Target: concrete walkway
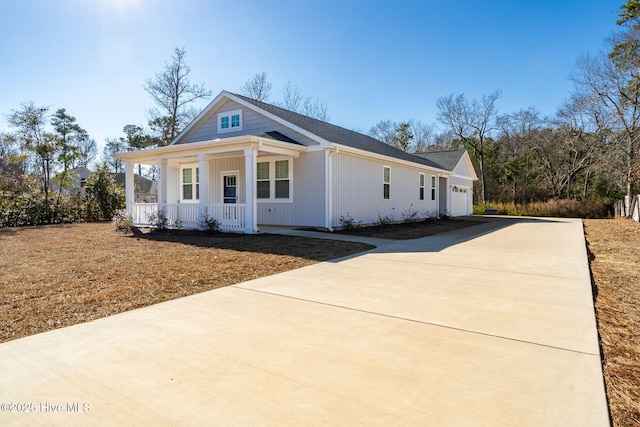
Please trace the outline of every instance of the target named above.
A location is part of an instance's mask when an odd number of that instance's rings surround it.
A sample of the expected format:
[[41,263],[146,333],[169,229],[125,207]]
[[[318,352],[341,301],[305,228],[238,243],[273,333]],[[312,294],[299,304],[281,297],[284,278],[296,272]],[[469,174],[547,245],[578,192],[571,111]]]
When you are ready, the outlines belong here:
[[0,345],[0,402],[28,405],[35,413],[0,413],[1,425],[304,425],[607,426],[609,421],[601,369],[588,266],[581,221],[562,219],[504,219],[447,234],[413,240],[387,243],[363,255],[336,262],[327,262]]

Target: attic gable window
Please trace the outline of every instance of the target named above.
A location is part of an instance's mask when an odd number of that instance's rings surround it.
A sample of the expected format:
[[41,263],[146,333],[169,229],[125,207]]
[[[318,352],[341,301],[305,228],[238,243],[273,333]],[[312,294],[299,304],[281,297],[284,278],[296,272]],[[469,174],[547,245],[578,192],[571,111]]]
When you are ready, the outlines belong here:
[[218,133],[222,133],[242,130],[242,109],[218,113]]

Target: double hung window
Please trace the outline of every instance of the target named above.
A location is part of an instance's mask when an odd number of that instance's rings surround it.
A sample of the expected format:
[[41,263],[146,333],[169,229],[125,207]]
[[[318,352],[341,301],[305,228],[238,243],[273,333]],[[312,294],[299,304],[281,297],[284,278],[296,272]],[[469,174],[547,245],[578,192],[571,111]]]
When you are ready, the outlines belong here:
[[275,159],[273,160],[257,162],[257,200],[263,200],[286,201],[291,201],[291,186],[292,172],[290,159]]
[[182,167],[181,170],[181,174],[182,200],[189,202],[190,201],[195,201],[199,200],[199,167]]

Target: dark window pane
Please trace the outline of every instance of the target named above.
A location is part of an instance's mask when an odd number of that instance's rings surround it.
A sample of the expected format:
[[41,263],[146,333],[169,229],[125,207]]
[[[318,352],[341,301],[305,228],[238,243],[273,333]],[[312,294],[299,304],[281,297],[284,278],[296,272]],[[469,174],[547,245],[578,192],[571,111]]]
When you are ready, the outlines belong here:
[[275,183],[275,197],[278,198],[289,198],[289,180],[277,180]]
[[257,198],[260,199],[269,199],[270,197],[270,182],[268,181],[258,181],[257,184]]
[[193,199],[193,191],[192,184],[184,184],[183,187],[183,199]]
[[257,163],[257,179],[259,180],[263,180],[269,179],[269,163],[267,162],[259,162],[261,163]]

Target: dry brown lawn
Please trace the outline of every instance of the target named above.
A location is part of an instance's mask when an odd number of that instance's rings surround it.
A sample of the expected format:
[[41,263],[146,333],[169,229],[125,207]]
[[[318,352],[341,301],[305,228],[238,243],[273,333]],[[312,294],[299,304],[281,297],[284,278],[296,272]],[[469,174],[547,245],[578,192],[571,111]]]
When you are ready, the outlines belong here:
[[608,220],[584,220],[585,230],[591,258],[590,263],[596,291],[595,303],[603,360],[604,375],[612,420],[615,426],[640,426],[640,223],[624,219]]
[[142,233],[126,236],[115,231],[110,223],[80,224],[0,229],[0,342],[83,322],[172,299],[294,269],[326,260],[349,255],[373,248],[364,244],[272,235],[207,234],[187,231]]

